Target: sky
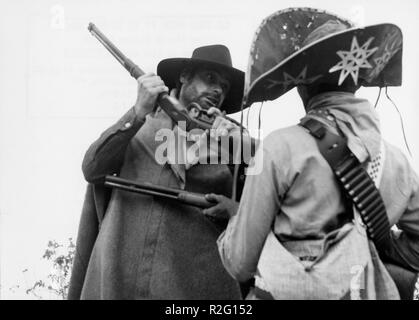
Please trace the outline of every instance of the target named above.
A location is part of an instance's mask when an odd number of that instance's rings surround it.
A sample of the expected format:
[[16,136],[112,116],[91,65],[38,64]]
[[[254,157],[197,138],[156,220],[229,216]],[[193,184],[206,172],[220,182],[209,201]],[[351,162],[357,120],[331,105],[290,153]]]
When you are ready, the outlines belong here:
[[[278,10],[298,6],[324,9],[364,25],[388,22],[397,24],[404,34],[403,65],[403,86],[389,89],[389,94],[401,111],[412,157],[407,153],[397,111],[383,95],[378,106],[383,135],[389,142],[401,148],[418,172],[419,142],[415,137],[419,137],[419,103],[416,97],[419,87],[417,80],[419,49],[417,42],[419,2],[415,0],[385,1],[376,0],[343,2],[325,0],[309,1],[289,0],[227,1],[177,0],[145,1],[141,0],[105,1],[0,0],[0,149],[0,293],[2,299],[29,299],[23,290],[48,272],[48,267],[41,258],[49,239],[64,242],[70,237],[76,237],[86,184],[81,173],[82,158],[88,147],[108,127],[115,122],[134,104],[136,96],[136,83],[119,64],[87,30],[88,23],[93,22],[128,56],[144,70],[155,72],[159,60],[171,57],[189,57],[195,47],[218,43],[227,45],[231,52],[234,67],[246,71],[252,37],[262,19]],[[276,129],[296,123],[305,114],[294,89],[275,101],[264,104],[262,111],[262,128],[264,136]],[[357,95],[375,102],[378,92],[378,88],[360,89]],[[259,103],[251,108],[249,124],[251,129],[257,128]]]

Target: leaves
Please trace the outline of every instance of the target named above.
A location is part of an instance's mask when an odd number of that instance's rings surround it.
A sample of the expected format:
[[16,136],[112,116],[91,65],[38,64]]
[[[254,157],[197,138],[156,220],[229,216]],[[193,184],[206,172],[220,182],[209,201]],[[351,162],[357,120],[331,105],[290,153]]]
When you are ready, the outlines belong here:
[[[71,271],[75,253],[76,246],[73,242],[72,238],[68,238],[68,242],[65,246],[54,240],[48,241],[47,247],[42,257],[44,259],[52,263],[51,270],[46,279],[36,281],[32,286],[32,287],[26,290],[26,294],[31,294],[40,299],[42,299],[42,295],[41,291],[46,291],[55,295],[63,299],[67,299],[70,277]],[[21,272],[28,272],[27,268]]]

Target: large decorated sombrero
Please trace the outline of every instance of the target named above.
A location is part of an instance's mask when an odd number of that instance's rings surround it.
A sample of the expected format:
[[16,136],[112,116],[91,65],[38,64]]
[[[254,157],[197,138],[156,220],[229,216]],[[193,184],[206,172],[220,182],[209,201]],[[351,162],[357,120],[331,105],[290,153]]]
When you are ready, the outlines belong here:
[[244,99],[247,106],[255,102],[276,99],[294,87],[301,84],[308,85],[320,82],[333,84],[340,86],[346,81],[351,81],[356,85],[371,87],[400,86],[402,74],[402,31],[394,24],[381,24],[358,28],[349,21],[334,14],[311,8],[291,8],[277,12],[264,19],[256,33],[251,48],[248,69],[246,74]]

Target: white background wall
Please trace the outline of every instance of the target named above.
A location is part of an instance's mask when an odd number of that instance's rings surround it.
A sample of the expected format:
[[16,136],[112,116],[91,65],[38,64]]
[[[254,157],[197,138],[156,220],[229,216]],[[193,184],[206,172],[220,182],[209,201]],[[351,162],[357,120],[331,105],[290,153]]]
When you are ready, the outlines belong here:
[[[263,18],[277,10],[297,6],[310,6],[324,9],[365,24],[392,22],[401,27],[404,37],[403,87],[390,88],[389,92],[403,114],[406,132],[413,155],[413,164],[418,171],[419,137],[418,66],[419,48],[417,44],[419,25],[419,2],[414,0],[386,1],[375,0],[341,2],[324,0],[314,1],[282,0],[234,1],[170,0],[150,1],[137,0],[119,1],[0,0],[0,270],[1,298],[27,298],[23,290],[47,271],[40,259],[49,239],[55,239],[62,242],[69,237],[75,238],[82,204],[85,186],[81,171],[81,160],[87,148],[102,131],[118,119],[136,100],[136,83],[131,77],[86,29],[91,20],[128,56],[145,70],[155,71],[158,61],[168,57],[189,57],[196,46],[217,43],[226,44],[231,50],[234,66],[246,71],[249,48],[254,32]],[[265,103],[262,115],[262,127],[265,135],[277,128],[296,123],[303,114],[303,109],[294,90],[273,103]],[[398,114],[383,96],[379,108],[384,136],[405,151]],[[359,95],[375,101],[379,89],[361,89]],[[254,105],[250,118],[251,127],[256,129],[258,105]],[[21,289],[8,290],[18,283]]]

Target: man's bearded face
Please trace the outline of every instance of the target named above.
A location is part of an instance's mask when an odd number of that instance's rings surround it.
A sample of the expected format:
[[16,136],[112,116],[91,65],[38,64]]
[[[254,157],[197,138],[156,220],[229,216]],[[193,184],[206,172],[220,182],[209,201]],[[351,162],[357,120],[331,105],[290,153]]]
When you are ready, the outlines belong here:
[[223,102],[230,87],[230,83],[227,79],[227,76],[214,70],[206,69],[198,69],[192,76],[183,74],[180,79],[182,84],[181,90],[179,94],[179,101],[185,106],[189,106],[193,101],[199,104],[201,108],[207,110],[212,107],[220,109]]

